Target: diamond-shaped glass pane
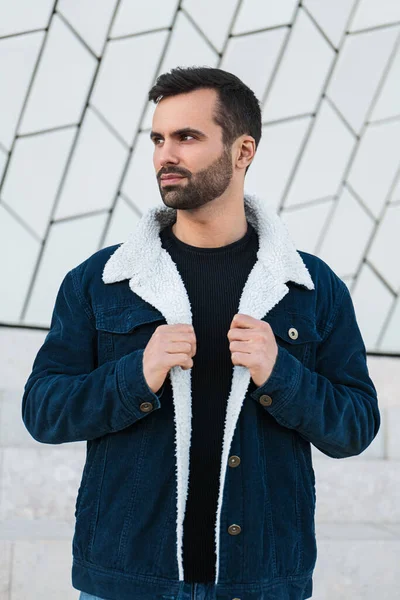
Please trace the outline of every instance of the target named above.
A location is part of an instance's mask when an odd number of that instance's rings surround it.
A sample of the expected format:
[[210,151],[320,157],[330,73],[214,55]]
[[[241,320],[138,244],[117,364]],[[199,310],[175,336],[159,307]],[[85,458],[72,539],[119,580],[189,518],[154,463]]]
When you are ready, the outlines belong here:
[[25,317],[23,322],[49,327],[53,308],[59,287],[66,273],[84,260],[98,249],[99,241],[106,222],[107,214],[102,214],[93,216],[74,219],[55,224],[51,227],[37,274]]
[[42,32],[29,34],[0,40],[0,61],[1,87],[8,92],[0,94],[0,143],[7,148],[11,147],[22,108],[28,92],[30,83],[44,36]]
[[43,237],[47,228],[49,219],[55,203],[57,193],[76,132],[76,128],[68,128],[18,139],[11,157],[2,192],[2,199],[36,232],[39,237]]
[[55,219],[57,219],[110,207],[116,195],[120,178],[129,152],[93,112],[88,110],[83,123],[75,150],[62,190],[61,196],[56,210]]
[[128,145],[131,145],[147,100],[147,92],[153,82],[160,57],[167,36],[166,32],[158,32],[149,34],[110,42],[104,55],[91,98],[91,102],[104,116]]
[[298,114],[313,112],[320,97],[323,85],[327,78],[335,53],[309,18],[304,12],[300,12],[295,24],[287,46],[283,55],[277,75],[273,83],[263,111],[264,118],[268,120],[277,119]]
[[32,91],[29,97],[20,128],[19,133],[26,133],[79,122],[86,98],[92,82],[96,67],[96,60],[58,16],[54,16],[48,35],[45,49],[40,61],[39,67],[34,80]]
[[54,0],[35,0],[33,3],[32,0],[14,0],[10,1],[2,0],[0,3],[0,36],[10,35],[47,27],[48,23],[54,4]]
[[73,28],[85,41],[96,54],[100,56],[105,40],[115,8],[117,0],[79,0],[79,2],[68,0],[58,0],[57,9],[68,21]]

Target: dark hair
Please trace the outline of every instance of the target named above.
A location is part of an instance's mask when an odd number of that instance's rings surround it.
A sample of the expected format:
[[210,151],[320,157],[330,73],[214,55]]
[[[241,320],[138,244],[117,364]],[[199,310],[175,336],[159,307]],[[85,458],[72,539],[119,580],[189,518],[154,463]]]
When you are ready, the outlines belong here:
[[148,93],[148,99],[156,103],[163,98],[189,92],[202,88],[209,88],[216,89],[218,93],[218,98],[214,115],[214,121],[222,128],[223,140],[224,145],[231,147],[233,143],[240,135],[247,134],[252,136],[255,140],[255,147],[257,148],[262,133],[260,104],[253,91],[236,76],[222,69],[207,67],[177,67],[169,72],[159,75],[155,83]]

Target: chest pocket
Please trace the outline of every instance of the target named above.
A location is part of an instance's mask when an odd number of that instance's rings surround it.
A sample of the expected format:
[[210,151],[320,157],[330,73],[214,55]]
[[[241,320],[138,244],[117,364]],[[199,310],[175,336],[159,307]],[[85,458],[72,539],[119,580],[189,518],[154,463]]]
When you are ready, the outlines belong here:
[[284,312],[286,313],[277,313],[270,317],[267,315],[262,319],[269,323],[274,333],[278,345],[284,348],[302,362],[311,368],[315,362],[315,355],[318,344],[323,340],[315,326],[315,322],[310,318],[300,314]]
[[144,349],[158,326],[162,324],[166,324],[166,320],[160,312],[155,309],[142,308],[138,309],[131,306],[126,307],[115,307],[107,309],[98,310],[95,314],[96,327],[98,334],[99,359],[101,363],[107,360],[116,360],[135,350]]

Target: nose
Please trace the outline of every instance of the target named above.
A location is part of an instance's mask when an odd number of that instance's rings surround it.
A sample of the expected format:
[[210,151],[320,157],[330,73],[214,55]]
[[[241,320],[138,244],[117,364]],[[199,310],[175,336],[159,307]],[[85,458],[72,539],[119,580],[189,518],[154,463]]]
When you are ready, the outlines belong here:
[[174,149],[174,145],[164,140],[162,147],[155,148],[154,158],[157,172],[162,168],[169,164],[171,165],[175,165],[179,164],[179,158]]

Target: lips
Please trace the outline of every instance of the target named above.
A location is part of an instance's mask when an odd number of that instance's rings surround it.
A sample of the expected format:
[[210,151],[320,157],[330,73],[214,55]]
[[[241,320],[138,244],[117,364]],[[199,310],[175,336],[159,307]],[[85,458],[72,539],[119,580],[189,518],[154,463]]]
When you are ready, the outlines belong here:
[[185,176],[173,175],[169,175],[167,176],[162,176],[161,178],[161,182],[170,183],[175,183],[178,181],[182,180],[184,177]]

